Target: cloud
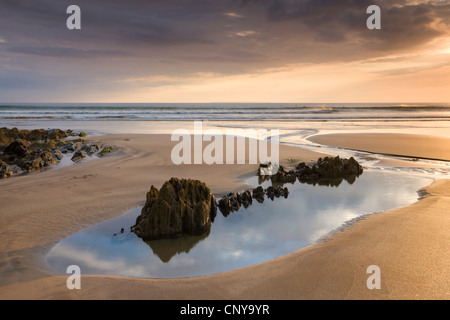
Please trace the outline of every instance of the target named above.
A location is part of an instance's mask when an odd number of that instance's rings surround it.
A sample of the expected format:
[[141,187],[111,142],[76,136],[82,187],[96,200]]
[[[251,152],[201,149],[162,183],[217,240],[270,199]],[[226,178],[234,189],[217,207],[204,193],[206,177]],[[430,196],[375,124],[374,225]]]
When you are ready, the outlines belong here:
[[235,35],[241,37],[245,37],[252,36],[257,34],[257,32],[249,30],[247,31],[236,32]]
[[[192,75],[203,73],[230,75],[254,74],[264,70],[282,68],[295,64],[343,63],[371,59],[376,60],[399,53],[403,54],[423,48],[450,34],[450,4],[446,1],[360,0],[158,0],[151,1],[137,0],[122,1],[100,0],[78,0],[77,5],[81,8],[82,30],[67,30],[66,25],[68,1],[42,0],[38,2],[31,0],[3,0],[0,12],[0,61],[8,61],[9,65],[24,66],[33,71],[23,77],[30,77],[51,75],[56,79],[83,71],[86,79],[95,77],[96,81],[103,81],[105,90],[116,88],[112,83],[121,78],[148,78],[155,75],[162,75],[176,79],[191,79]],[[366,26],[367,6],[378,3],[382,10],[382,30],[368,30]],[[5,65],[0,63],[0,72],[4,71]],[[111,63],[112,57],[117,62]]]
[[225,16],[232,19],[237,19],[244,18],[244,16],[233,12],[227,12],[223,14],[225,15],[223,16]]
[[128,52],[119,50],[104,50],[82,49],[67,47],[49,46],[51,47],[33,46],[14,46],[8,48],[8,51],[16,53],[31,55],[50,57],[63,58],[88,58],[99,57],[103,58],[108,57],[118,57],[127,56],[130,54]]

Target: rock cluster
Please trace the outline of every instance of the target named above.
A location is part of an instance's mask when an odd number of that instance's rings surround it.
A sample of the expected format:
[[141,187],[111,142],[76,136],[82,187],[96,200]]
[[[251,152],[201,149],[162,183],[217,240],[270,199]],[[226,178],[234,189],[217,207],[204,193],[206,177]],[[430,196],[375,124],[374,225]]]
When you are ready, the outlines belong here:
[[269,199],[274,200],[275,196],[277,198],[283,197],[287,199],[289,195],[289,191],[287,187],[284,188],[280,186],[269,186],[265,191],[265,192]]
[[287,187],[275,186],[270,186],[265,190],[261,185],[252,191],[248,190],[241,193],[231,193],[221,198],[218,203],[218,207],[222,214],[226,217],[231,213],[236,212],[242,207],[247,208],[253,203],[253,199],[260,203],[264,202],[266,196],[273,201],[276,197],[277,198],[283,197],[288,199],[289,191]]
[[344,179],[351,183],[360,175],[363,173],[363,167],[352,157],[349,159],[343,159],[338,156],[336,157],[330,157],[320,158],[316,163],[312,164],[301,163],[293,170],[287,171],[283,166],[279,166],[279,169],[277,173],[270,176],[260,174],[267,167],[267,163],[258,171],[260,172],[259,177],[260,183],[270,179],[275,184],[293,183],[298,180],[303,183],[316,183],[328,185],[339,185],[342,180]]
[[[46,167],[59,162],[59,154],[56,149],[38,148],[32,148],[31,144],[25,140],[19,139],[8,144],[3,150],[2,161],[7,164],[5,170],[11,170],[11,165],[14,165],[26,172],[32,172],[44,167]],[[5,172],[1,169],[0,176]],[[7,176],[13,175],[11,174]]]
[[222,197],[218,203],[219,209],[226,218],[229,214],[233,212],[237,212],[241,207],[248,208],[252,203],[252,193],[248,190],[241,193],[230,193],[229,195]]
[[28,141],[39,141],[60,140],[68,137],[74,135],[73,131],[69,130],[65,131],[59,129],[43,130],[45,129],[27,130],[20,130],[16,128],[11,129],[5,128],[0,128],[0,145],[6,145],[12,141],[21,139]]
[[300,180],[313,180],[339,178],[349,176],[358,176],[363,173],[363,169],[361,165],[352,157],[349,159],[342,159],[338,156],[336,157],[327,157],[319,159],[315,165],[309,166],[304,163],[300,163],[297,167],[297,174]]
[[72,161],[77,162],[86,157],[86,154],[90,156],[95,154],[102,156],[113,151],[113,147],[105,146],[102,150],[102,146],[96,144],[92,144],[83,139],[67,140],[65,139],[74,136],[84,136],[87,134],[77,134],[70,130],[64,131],[58,129],[46,130],[42,129],[36,130],[19,130],[16,128],[11,129],[5,128],[0,128],[0,180],[18,174],[32,172],[59,163],[63,158],[63,154],[72,153]]
[[131,231],[144,240],[152,240],[176,237],[184,234],[193,235],[200,235],[210,231],[211,223],[217,213],[216,198],[211,194],[210,190],[204,183],[197,180],[183,179],[172,178],[163,185],[159,191],[153,185],[147,195],[146,204]]

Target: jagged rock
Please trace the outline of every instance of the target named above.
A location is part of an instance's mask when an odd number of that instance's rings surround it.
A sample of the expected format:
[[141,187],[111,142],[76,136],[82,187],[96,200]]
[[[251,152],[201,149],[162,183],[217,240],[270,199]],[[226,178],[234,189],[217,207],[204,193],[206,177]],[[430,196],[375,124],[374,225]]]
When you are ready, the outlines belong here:
[[17,140],[12,142],[11,142],[3,151],[5,155],[12,155],[18,157],[23,157],[27,156],[30,152],[26,144],[23,140]]
[[286,187],[285,187],[282,192],[283,196],[287,199],[290,193],[289,189]]
[[229,195],[230,203],[230,207],[233,212],[235,212],[239,210],[241,206],[240,198],[239,194],[235,193],[230,193]]
[[245,208],[248,208],[252,203],[252,196],[250,192],[250,191],[247,190],[240,194],[240,201],[241,205]]
[[[10,170],[5,173],[3,171],[2,176],[9,176],[16,173],[27,172],[32,172],[57,163],[64,158],[62,153],[75,152],[81,148],[81,144],[86,142],[86,140],[78,139],[68,142],[60,140],[68,137],[74,133],[71,130],[63,131],[59,129],[46,130],[42,129],[31,130],[19,130],[16,128],[11,129],[5,128],[0,128],[0,159],[8,165],[8,168],[13,168],[12,174]],[[72,159],[77,160],[81,159],[84,155],[78,154]],[[94,150],[94,144],[91,149]]]
[[[297,165],[295,170],[286,171],[284,167],[280,165],[278,172],[270,177],[266,176],[259,176],[260,180],[265,181],[269,179],[275,184],[294,183],[297,179],[301,182],[314,183],[324,179],[345,179],[350,182],[355,177],[357,177],[363,173],[363,167],[352,157],[349,159],[342,159],[338,156],[336,157],[330,157],[320,158],[315,164],[309,165],[303,162]],[[260,165],[264,168],[265,165]],[[331,182],[334,184],[338,182]]]
[[265,194],[263,187],[259,186],[260,187],[255,188],[252,193],[253,199],[257,200],[259,203],[263,203],[264,202]]
[[9,129],[7,128],[0,128],[0,138],[2,135],[8,138],[8,140],[12,139],[13,140],[17,140],[22,139],[28,141],[37,141],[58,140],[63,139],[69,136],[70,134],[67,130],[67,132],[59,129],[43,130],[45,129],[25,130],[19,130],[16,128]]
[[4,162],[0,160],[0,179],[4,179],[9,177],[9,176],[13,175],[13,170]]
[[64,156],[63,155],[58,149],[54,149],[56,150],[52,150],[51,153],[53,154],[54,158],[55,158],[59,161],[63,159]]
[[286,198],[288,197],[289,193],[289,192],[288,188],[284,188],[280,186],[275,186],[277,187],[271,186],[269,186],[266,191],[265,191],[269,199],[274,200],[274,198],[279,198],[282,196]]
[[59,162],[58,158],[51,152],[47,151],[34,151],[27,154],[23,157],[17,158],[12,162],[18,166],[22,169],[27,172],[32,172],[41,169],[41,168],[50,166]]
[[230,213],[238,211],[241,207],[247,208],[251,205],[253,201],[252,197],[252,193],[248,190],[239,194],[235,193],[230,193],[229,195],[222,197],[218,204],[219,209],[226,218]]
[[42,159],[38,156],[30,157],[32,156],[19,160],[17,163],[22,169],[28,172],[33,172],[38,170],[43,167],[44,167],[44,163]]
[[99,153],[99,154],[97,155],[101,157],[113,152],[114,150],[115,149],[111,146],[106,146],[108,147],[104,147]]
[[[252,193],[248,190],[247,190],[239,194],[237,193],[230,193],[229,195],[222,197],[218,204],[219,209],[226,218],[230,213],[238,211],[241,207],[248,208],[253,202]],[[264,200],[264,190],[260,187],[258,187],[256,193],[261,189],[262,191],[262,203]],[[255,190],[254,193],[255,195]]]
[[231,193],[227,196],[225,196],[220,200],[218,205],[219,209],[226,218],[231,212],[235,212],[238,211],[241,206],[241,202],[240,197],[237,193]]
[[215,196],[211,194],[211,199],[210,203],[211,209],[211,215],[210,213],[211,222],[213,223],[217,214],[217,201]]
[[85,144],[81,149],[87,153],[89,155],[91,155],[101,150],[102,146],[97,144]]
[[219,201],[218,205],[219,209],[226,218],[230,213],[231,211],[231,202],[229,198],[225,196],[226,197],[221,198]]
[[82,146],[78,143],[70,142],[60,148],[61,153],[74,152],[80,149],[81,147]]
[[77,150],[71,159],[73,162],[77,162],[85,158],[87,156],[80,150],[78,150],[78,152]]
[[211,224],[211,216],[216,214],[216,202],[209,189],[204,183],[196,180],[173,178],[163,184],[159,192],[153,185],[147,195],[147,200],[140,216],[136,219],[136,224],[132,230],[139,237],[145,240],[151,240],[175,237],[182,234],[199,235],[209,231]]
[[273,186],[269,186],[265,191],[266,194],[268,198],[272,200],[273,202],[275,195],[275,188]]
[[7,146],[5,145],[9,144],[10,139],[4,134],[5,133],[0,132],[0,146]]
[[36,153],[42,160],[43,162],[43,164],[44,167],[50,166],[54,164],[58,163],[59,160],[50,152],[48,151],[44,151]]
[[311,180],[328,179],[332,179],[341,178],[349,176],[358,176],[363,173],[363,169],[356,160],[352,157],[349,159],[342,159],[338,156],[334,158],[327,157],[319,159],[311,168],[305,167],[299,174],[300,180]]
[[293,183],[295,182],[297,178],[295,172],[292,170],[288,172],[283,166],[279,166],[279,168],[278,172],[271,177],[272,183]]

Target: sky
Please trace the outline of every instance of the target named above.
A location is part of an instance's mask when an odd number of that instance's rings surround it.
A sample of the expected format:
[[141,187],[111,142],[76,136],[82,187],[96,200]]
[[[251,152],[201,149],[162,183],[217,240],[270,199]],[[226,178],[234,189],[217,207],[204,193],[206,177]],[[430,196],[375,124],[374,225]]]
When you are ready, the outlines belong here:
[[[349,102],[450,103],[450,0],[421,1],[417,0],[145,0],[0,0],[0,102],[54,102],[83,103],[230,102],[342,103]],[[66,25],[68,6],[77,4],[81,10],[81,30],[69,30]],[[369,30],[365,23],[370,16],[366,11],[371,4],[381,7],[381,30]]]

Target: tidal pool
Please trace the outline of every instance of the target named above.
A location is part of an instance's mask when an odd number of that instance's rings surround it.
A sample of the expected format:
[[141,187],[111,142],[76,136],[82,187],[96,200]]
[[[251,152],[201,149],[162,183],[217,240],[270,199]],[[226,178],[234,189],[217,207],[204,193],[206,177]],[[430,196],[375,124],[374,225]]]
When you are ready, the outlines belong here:
[[[141,208],[136,208],[122,216],[93,226],[58,243],[46,256],[47,262],[54,270],[65,274],[68,266],[79,265],[82,274],[120,276],[146,278],[176,278],[209,275],[257,264],[289,253],[312,244],[351,221],[365,215],[380,212],[414,203],[418,198],[417,190],[430,184],[433,180],[429,177],[391,170],[386,171],[369,169],[353,182],[342,181],[339,186],[313,185],[298,183],[285,185],[291,190],[288,199],[283,198],[267,199],[261,204],[254,200],[252,205],[246,209],[243,208],[225,218],[219,210],[209,233],[202,236],[183,236],[178,238],[145,242],[129,231],[140,212]],[[254,186],[258,185],[256,177],[247,182]],[[265,182],[262,187],[267,188],[271,182]],[[124,233],[120,232],[123,227]]]

